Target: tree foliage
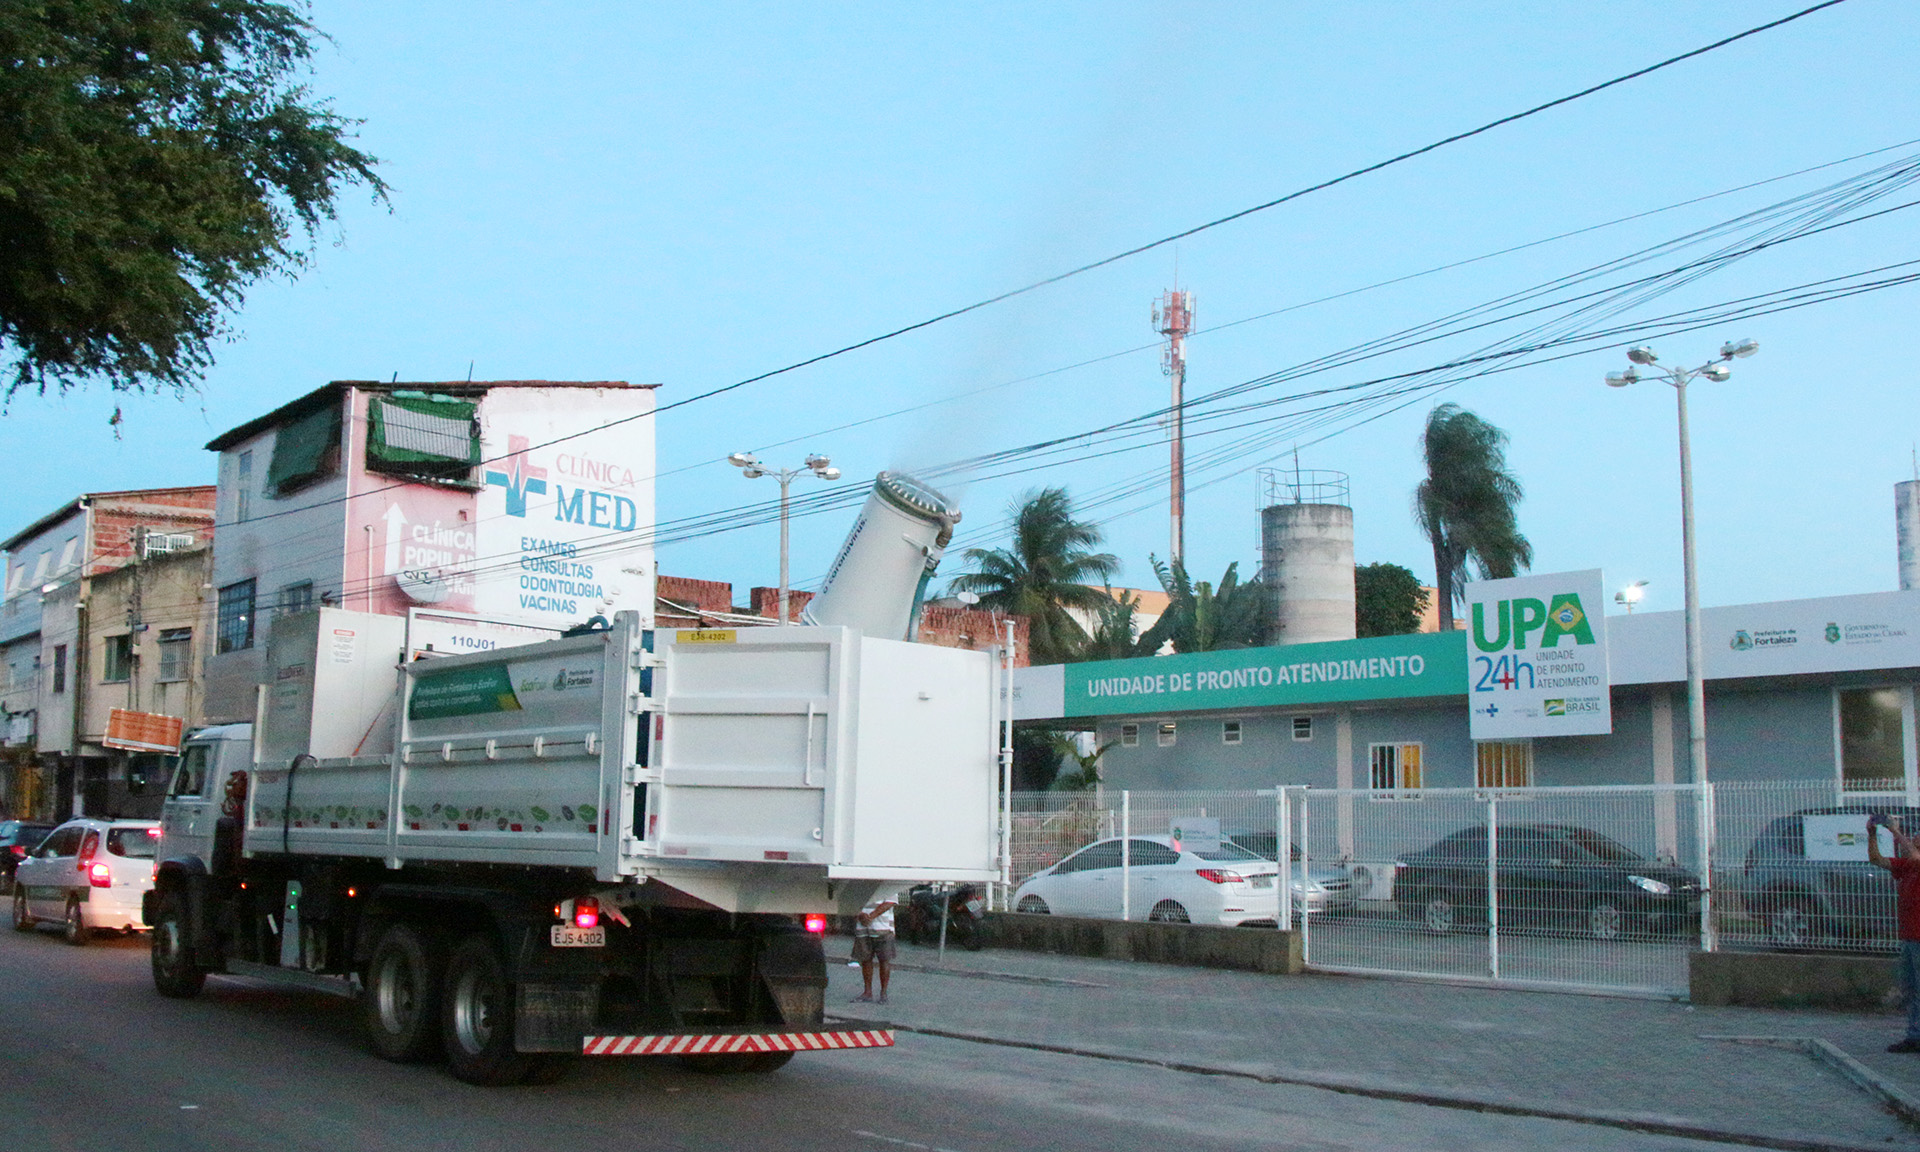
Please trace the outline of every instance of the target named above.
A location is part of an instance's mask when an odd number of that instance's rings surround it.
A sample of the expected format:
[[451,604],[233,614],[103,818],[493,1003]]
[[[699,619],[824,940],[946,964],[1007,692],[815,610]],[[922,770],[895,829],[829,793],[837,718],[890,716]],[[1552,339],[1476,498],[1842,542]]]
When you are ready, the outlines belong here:
[[1061,735],[1057,730],[1042,728],[1015,728],[1013,734],[1012,791],[1047,791],[1053,787],[1059,775],[1063,753],[1058,741]]
[[1139,650],[1139,638],[1135,636],[1134,624],[1140,603],[1138,592],[1125,589],[1116,593],[1110,586],[1104,590],[1106,599],[1097,612],[1094,632],[1079,654],[1083,660],[1121,659],[1152,654]]
[[1065,488],[1054,487],[1027,494],[1010,509],[1014,522],[1013,543],[1006,549],[968,548],[962,558],[976,570],[955,577],[950,589],[977,593],[982,608],[1025,616],[1029,622],[1030,659],[1033,664],[1059,663],[1077,659],[1088,642],[1088,634],[1067,610],[1072,607],[1096,615],[1113,599],[1089,584],[1108,581],[1120,565],[1113,554],[1092,551],[1103,541],[1099,527],[1075,520]]
[[1360,566],[1355,569],[1356,617],[1356,635],[1361,638],[1408,634],[1418,631],[1429,594],[1412,571],[1396,564],[1382,562]]
[[1060,754],[1059,763],[1065,770],[1057,772],[1051,786],[1051,790],[1087,792],[1095,790],[1102,781],[1098,762],[1113,745],[1113,741],[1097,745],[1090,752],[1082,752],[1075,733],[1054,733],[1054,746]]
[[1421,440],[1427,475],[1414,492],[1414,513],[1433,550],[1441,630],[1453,629],[1455,605],[1463,603],[1469,558],[1483,579],[1507,578],[1527,569],[1532,560],[1531,545],[1518,529],[1515,507],[1524,495],[1521,485],[1508,469],[1504,453],[1507,434],[1468,411],[1448,402],[1430,412]]
[[1258,581],[1240,583],[1235,562],[1229,565],[1217,587],[1205,581],[1191,582],[1182,562],[1177,561],[1170,567],[1151,555],[1149,560],[1171,603],[1156,623],[1141,636],[1136,647],[1139,654],[1153,654],[1170,638],[1177,653],[1204,652],[1264,645],[1272,615],[1272,606],[1266,587]]
[[296,8],[260,0],[11,0],[0,4],[0,362],[10,395],[26,387],[45,393],[102,381],[115,390],[184,392],[197,385],[247,288],[265,275],[291,275],[306,265],[321,223],[335,218],[337,193],[357,183],[385,198],[375,159],[349,145],[355,122],[339,117],[302,84],[318,33]]

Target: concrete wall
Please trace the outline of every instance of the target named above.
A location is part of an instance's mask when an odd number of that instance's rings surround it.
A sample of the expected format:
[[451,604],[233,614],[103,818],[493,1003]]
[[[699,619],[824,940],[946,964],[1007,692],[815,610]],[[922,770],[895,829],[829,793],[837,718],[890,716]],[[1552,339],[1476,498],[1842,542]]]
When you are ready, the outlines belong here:
[[1690,959],[1689,1000],[1697,1005],[1779,1008],[1813,1008],[1846,1011],[1891,1012],[1899,1008],[1895,959],[1884,956],[1722,952],[1695,952]]
[[988,913],[986,928],[988,942],[993,946],[1066,955],[1295,975],[1305,969],[1301,941],[1297,932],[1181,924],[1118,921],[1011,913]]

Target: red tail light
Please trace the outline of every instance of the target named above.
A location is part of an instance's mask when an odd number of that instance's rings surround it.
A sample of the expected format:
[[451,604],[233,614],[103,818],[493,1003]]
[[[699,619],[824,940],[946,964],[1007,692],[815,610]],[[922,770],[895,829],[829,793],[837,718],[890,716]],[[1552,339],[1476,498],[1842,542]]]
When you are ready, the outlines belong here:
[[1222,869],[1203,868],[1196,870],[1196,875],[1210,882],[1217,884],[1234,884],[1243,882],[1243,877],[1236,872]]
[[103,888],[111,887],[112,881],[111,868],[105,862],[94,862],[87,867],[89,883],[92,887]]
[[823,914],[807,914],[804,918],[804,926],[806,931],[811,934],[822,935],[826,932],[827,924],[827,917]]
[[580,897],[574,903],[573,921],[576,927],[586,929],[597,927],[599,922],[599,911],[597,897]]
[[21,844],[16,844],[11,847],[11,852],[14,856],[24,858],[27,854],[27,849],[25,845]]

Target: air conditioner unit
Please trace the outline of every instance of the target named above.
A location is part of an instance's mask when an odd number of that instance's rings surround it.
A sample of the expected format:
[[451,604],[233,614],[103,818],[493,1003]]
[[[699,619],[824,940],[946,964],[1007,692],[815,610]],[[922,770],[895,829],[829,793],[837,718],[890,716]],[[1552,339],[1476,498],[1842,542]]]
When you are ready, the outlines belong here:
[[188,550],[194,546],[195,536],[190,533],[149,533],[144,537],[143,548],[144,556]]

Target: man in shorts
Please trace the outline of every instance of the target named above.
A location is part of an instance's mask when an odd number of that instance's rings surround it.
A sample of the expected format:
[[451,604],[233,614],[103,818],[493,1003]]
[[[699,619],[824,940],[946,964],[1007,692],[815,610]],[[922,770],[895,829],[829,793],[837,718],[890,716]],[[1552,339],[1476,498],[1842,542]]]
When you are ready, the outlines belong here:
[[861,910],[857,918],[854,932],[852,956],[861,966],[864,990],[853,1002],[876,1002],[873,991],[875,969],[878,969],[880,988],[877,1003],[887,1003],[891,966],[897,951],[894,924],[895,900],[891,894],[883,898],[879,894]]

